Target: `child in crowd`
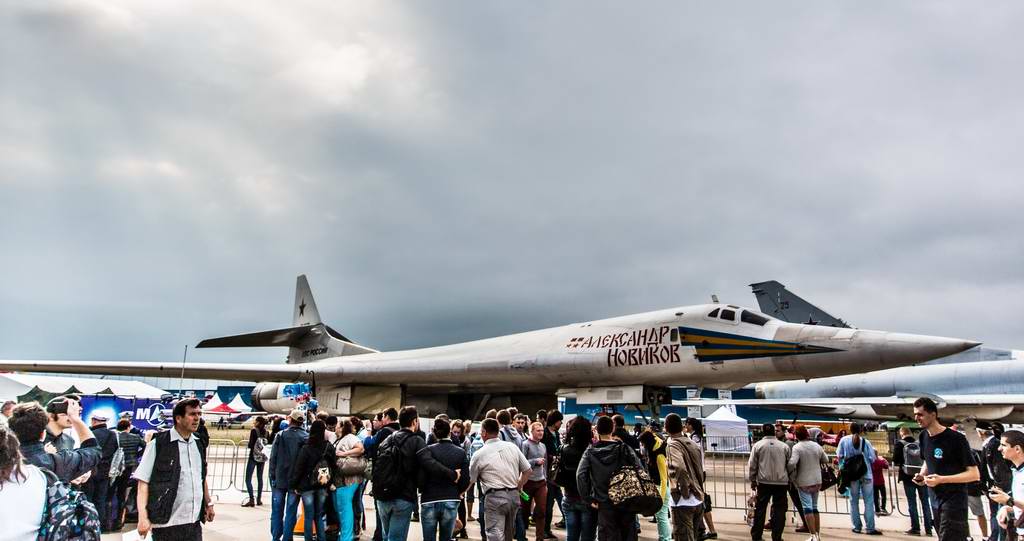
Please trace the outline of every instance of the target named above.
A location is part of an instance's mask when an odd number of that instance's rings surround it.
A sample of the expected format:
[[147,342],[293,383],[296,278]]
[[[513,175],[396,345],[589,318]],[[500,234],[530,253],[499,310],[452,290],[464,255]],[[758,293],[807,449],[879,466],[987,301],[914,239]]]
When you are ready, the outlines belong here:
[[885,475],[884,471],[890,468],[888,461],[879,455],[872,464],[872,470],[874,498],[874,503],[876,515],[885,516],[889,514],[886,509],[887,505],[887,491],[885,481]]

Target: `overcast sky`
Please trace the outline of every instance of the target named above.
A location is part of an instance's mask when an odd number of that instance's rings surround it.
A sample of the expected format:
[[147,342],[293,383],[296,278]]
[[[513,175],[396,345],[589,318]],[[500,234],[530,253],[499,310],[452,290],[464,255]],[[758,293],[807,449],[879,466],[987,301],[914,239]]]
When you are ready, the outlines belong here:
[[[434,345],[707,301],[713,292],[725,301],[757,306],[746,284],[774,278],[856,326],[979,339],[993,346],[1024,348],[1024,213],[1024,71],[1024,11],[1019,4],[796,2],[646,3],[639,7],[618,2],[157,2],[4,2],[0,24],[0,358],[174,360],[202,338],[289,326],[296,274],[306,273],[325,321],[360,343],[383,350]],[[191,360],[272,360],[287,353],[271,350],[196,351]]]

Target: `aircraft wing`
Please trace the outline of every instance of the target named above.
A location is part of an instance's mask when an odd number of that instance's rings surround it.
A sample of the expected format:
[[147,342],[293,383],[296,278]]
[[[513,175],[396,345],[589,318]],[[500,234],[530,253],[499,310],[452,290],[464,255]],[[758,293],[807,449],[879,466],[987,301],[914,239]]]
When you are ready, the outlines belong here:
[[775,399],[701,399],[673,400],[672,405],[685,407],[708,406],[725,406],[729,405],[763,407],[792,406],[827,407],[837,406],[888,405],[912,405],[918,396],[906,397],[873,397],[851,398],[809,398]]
[[972,394],[968,395],[942,395],[942,400],[949,406],[995,406],[1024,405],[1024,395],[1018,394]]
[[673,400],[672,405],[685,407],[708,406],[725,406],[730,405],[759,407],[797,406],[820,407],[851,406],[887,406],[912,405],[920,397],[927,396],[933,399],[940,408],[951,406],[974,406],[1015,405],[1024,404],[1024,395],[1005,394],[991,395],[946,395],[938,396],[925,393],[921,394],[879,397],[830,398],[730,399],[699,399]]
[[711,406],[742,406],[761,407],[785,411],[871,418],[906,417],[918,397],[927,396],[933,399],[939,408],[947,411],[944,415],[992,420],[1002,419],[1011,413],[1017,405],[1024,404],[1024,395],[1015,394],[983,395],[979,394],[963,395],[938,395],[922,394],[878,397],[742,399],[701,399],[673,400],[672,405],[686,407]]
[[686,407],[713,406],[741,406],[760,407],[786,411],[847,416],[855,415],[871,407],[894,406],[900,406],[904,408],[911,408],[917,396],[911,397],[873,397],[851,398],[809,398],[777,399],[699,399],[673,400],[671,405]]
[[[110,375],[146,376],[159,377],[182,377],[182,362],[87,361],[51,360],[0,360],[0,371]],[[196,363],[186,362],[183,377],[194,378],[233,380],[294,382],[304,378],[313,368],[312,364],[232,363]]]

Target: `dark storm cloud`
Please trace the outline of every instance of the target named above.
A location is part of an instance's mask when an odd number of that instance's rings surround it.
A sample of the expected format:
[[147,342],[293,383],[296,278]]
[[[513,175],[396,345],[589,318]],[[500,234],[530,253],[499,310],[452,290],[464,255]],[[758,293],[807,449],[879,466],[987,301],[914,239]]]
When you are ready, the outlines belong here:
[[[8,10],[2,17],[0,100],[0,250],[0,342],[3,358],[177,359],[182,346],[206,337],[288,325],[295,274],[308,273],[322,314],[336,329],[368,345],[386,349],[440,344],[708,300],[711,292],[730,302],[755,303],[745,284],[775,278],[859,326],[976,338],[1001,347],[1022,344],[1014,312],[1024,298],[1021,202],[1022,81],[1017,65],[1022,14],[1014,4],[989,4],[983,12],[954,4],[864,6],[830,3],[617,6],[584,2],[549,6],[383,3],[361,4],[121,4],[103,3],[29,4]],[[237,351],[195,354],[195,359],[280,359],[284,352]]]

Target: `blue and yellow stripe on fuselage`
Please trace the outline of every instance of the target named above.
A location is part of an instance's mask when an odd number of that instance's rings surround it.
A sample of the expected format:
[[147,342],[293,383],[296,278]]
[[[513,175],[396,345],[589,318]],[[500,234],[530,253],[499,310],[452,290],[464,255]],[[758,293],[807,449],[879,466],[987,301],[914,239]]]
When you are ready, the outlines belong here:
[[838,349],[820,346],[807,345],[793,342],[770,340],[689,327],[679,327],[680,345],[694,347],[696,359],[700,362],[707,362],[768,357],[798,355],[843,351]]

